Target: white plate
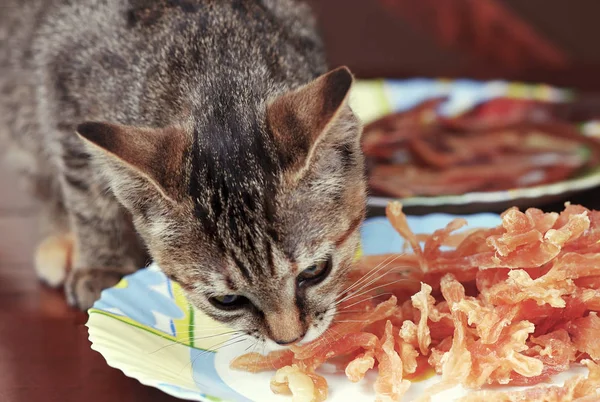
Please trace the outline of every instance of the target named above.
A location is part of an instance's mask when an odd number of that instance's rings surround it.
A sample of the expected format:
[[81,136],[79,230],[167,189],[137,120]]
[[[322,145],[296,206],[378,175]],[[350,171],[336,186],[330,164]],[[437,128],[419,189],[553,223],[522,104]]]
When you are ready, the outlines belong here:
[[[92,348],[102,354],[109,365],[122,371],[128,376],[137,379],[143,384],[155,387],[169,394],[183,399],[199,401],[265,402],[290,401],[288,397],[273,395],[268,387],[272,373],[249,374],[229,369],[229,362],[235,357],[246,352],[247,344],[240,343],[214,351],[223,341],[227,345],[227,336],[221,336],[227,329],[192,308],[187,302],[179,286],[171,282],[155,265],[127,277],[115,287],[104,291],[101,298],[89,312],[88,329]],[[374,218],[366,222],[362,229],[362,245],[364,254],[379,254],[402,250],[403,241],[384,218]],[[374,400],[373,385],[374,374],[355,385],[342,375],[326,374],[330,386],[330,397],[328,401],[337,402]],[[434,214],[429,216],[407,218],[410,226],[416,233],[429,233],[443,226],[456,216]],[[499,215],[479,214],[466,217],[470,227],[489,227],[498,225],[501,221]],[[437,375],[425,381],[414,382],[403,401],[409,402],[419,395],[427,386],[440,380]],[[447,402],[464,395],[467,391],[458,387],[435,396],[433,402]],[[575,368],[554,378],[554,383],[561,384],[571,375],[588,371],[580,367]]]
[[[382,80],[360,81],[356,83],[350,98],[352,108],[365,124],[391,113],[407,110],[430,98],[449,97],[441,106],[440,113],[447,116],[458,115],[485,101],[499,97],[536,100],[555,103],[568,102],[575,97],[571,92],[546,85],[529,85],[521,83],[498,81],[481,82],[470,80],[455,80],[410,79],[406,80]],[[563,181],[531,187],[489,192],[472,192],[467,194],[402,198],[405,211],[409,213],[439,212],[468,213],[494,210],[499,211],[514,206],[536,206],[567,199],[574,194],[600,185],[600,169],[594,169]],[[582,135],[598,136],[598,124],[589,123],[582,125]],[[373,207],[384,207],[393,199],[384,197],[371,197],[368,204]]]

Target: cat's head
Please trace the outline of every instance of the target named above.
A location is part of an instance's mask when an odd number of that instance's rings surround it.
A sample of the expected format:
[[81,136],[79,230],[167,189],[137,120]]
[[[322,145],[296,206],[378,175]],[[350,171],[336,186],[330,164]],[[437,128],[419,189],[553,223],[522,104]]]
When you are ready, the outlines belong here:
[[162,128],[138,128],[102,123],[84,123],[77,130],[93,151],[117,198],[130,210],[137,228],[147,245],[152,256],[166,274],[181,284],[193,304],[213,318],[260,339],[283,345],[315,339],[328,327],[336,312],[336,301],[344,290],[346,273],[354,258],[359,239],[359,227],[365,215],[366,194],[363,157],[360,147],[361,126],[346,102],[353,79],[347,68],[340,68],[322,76],[304,86],[270,98],[256,106],[238,110],[215,107],[179,126]]

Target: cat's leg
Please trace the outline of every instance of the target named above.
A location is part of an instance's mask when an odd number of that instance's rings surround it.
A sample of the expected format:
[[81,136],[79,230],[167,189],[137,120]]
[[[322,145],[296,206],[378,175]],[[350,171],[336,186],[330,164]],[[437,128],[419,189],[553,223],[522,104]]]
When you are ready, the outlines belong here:
[[[63,285],[73,257],[72,236],[61,189],[55,168],[44,153],[40,145],[40,141],[33,137],[24,137],[13,136],[6,139],[5,145],[7,164],[16,175],[20,187],[35,199],[40,231],[39,235],[42,240],[35,251],[34,266],[39,279],[54,288]],[[22,132],[35,132],[36,125],[29,123],[23,128]]]
[[58,287],[64,284],[67,274],[70,270],[75,257],[74,252],[74,239],[69,222],[61,190],[56,176],[40,177],[35,177],[36,194],[43,202],[40,209],[40,228],[42,239],[35,251],[34,267],[40,280],[52,287]]
[[49,235],[42,240],[36,248],[35,257],[35,268],[38,278],[49,286],[58,287],[64,284],[68,272],[70,271],[72,262],[74,258],[74,243],[72,233],[57,233]]
[[68,303],[83,310],[90,308],[100,295],[101,291],[116,284],[125,275],[133,272],[145,265],[147,257],[144,249],[135,231],[129,214],[118,202],[92,164],[88,155],[83,150],[81,142],[74,133],[64,141],[63,153],[62,185],[74,239],[75,258],[73,262],[73,268],[69,273],[64,287]]
[[[73,258],[73,243],[70,225],[64,202],[64,198],[58,175],[59,170],[46,140],[47,128],[46,119],[38,119],[40,97],[37,93],[37,81],[29,63],[17,56],[30,47],[27,31],[14,30],[13,34],[7,36],[13,45],[7,44],[0,52],[0,61],[14,56],[13,62],[2,66],[0,73],[0,146],[0,158],[16,175],[20,187],[36,200],[36,212],[39,217],[41,241],[35,251],[34,266],[39,278],[50,286],[57,287],[63,285]],[[6,68],[15,62],[15,68]],[[2,50],[13,49],[8,54]]]

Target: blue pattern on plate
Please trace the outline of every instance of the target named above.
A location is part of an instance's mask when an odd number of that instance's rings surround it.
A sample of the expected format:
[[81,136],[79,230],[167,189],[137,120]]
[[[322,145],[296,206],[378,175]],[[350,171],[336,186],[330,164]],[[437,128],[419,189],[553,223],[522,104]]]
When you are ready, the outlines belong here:
[[503,90],[507,86],[499,82],[479,82],[465,79],[453,81],[452,83],[443,81],[426,79],[411,79],[407,80],[385,80],[385,91],[391,105],[392,110],[397,111],[405,111],[429,99],[440,97],[447,97],[448,101],[441,104],[439,112],[443,115],[456,115],[488,100],[506,94]]
[[205,390],[209,390],[213,396],[226,400],[241,402],[253,402],[242,396],[227,385],[220,377],[215,368],[215,353],[202,351],[197,349],[190,348],[190,357],[192,364],[193,372],[192,376],[195,383],[199,389]]
[[448,95],[449,91],[444,88],[444,84],[438,81],[423,79],[413,79],[409,80],[385,80],[385,90],[386,94],[389,99],[392,110],[398,112],[408,110],[424,101],[429,99]]
[[[165,295],[151,288],[159,285],[166,286],[170,294],[172,294],[171,286],[167,277],[161,271],[146,270],[135,273],[127,278],[128,284],[127,288],[112,288],[104,291],[101,298],[93,307],[116,314],[115,308],[119,309],[123,315],[132,319],[144,325],[155,329],[164,332],[164,328],[158,326],[154,313],[158,313],[173,319],[179,319],[184,318],[185,314],[172,298]],[[137,276],[143,274],[139,281]],[[139,304],[143,299],[143,307]],[[171,325],[173,333],[175,328]]]
[[[502,81],[493,81],[483,82],[466,79],[461,79],[449,81],[419,78],[399,80],[389,79],[384,81],[385,92],[390,104],[391,109],[395,112],[406,111],[426,100],[444,96],[449,100],[440,105],[440,114],[450,116],[462,113],[482,103],[498,97],[508,96],[507,91],[509,83]],[[537,87],[521,85],[518,90],[526,97],[533,97]]]

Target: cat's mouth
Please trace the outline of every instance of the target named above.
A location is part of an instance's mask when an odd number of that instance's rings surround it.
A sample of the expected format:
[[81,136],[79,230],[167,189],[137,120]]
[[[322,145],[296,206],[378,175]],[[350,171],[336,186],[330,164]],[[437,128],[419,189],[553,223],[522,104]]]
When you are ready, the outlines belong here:
[[303,337],[297,341],[291,343],[285,344],[281,344],[269,338],[266,338],[265,341],[266,346],[269,351],[277,351],[286,350],[293,346],[301,346],[309,343],[316,339],[321,335],[322,331],[319,331],[312,327],[311,326]]
[[322,320],[316,325],[310,325],[307,331],[303,337],[299,340],[291,344],[282,345],[277,343],[271,339],[267,337],[264,339],[265,344],[265,348],[269,351],[277,351],[286,350],[293,346],[302,346],[310,343],[318,339],[322,336],[332,323],[333,319],[331,319],[326,322]]
[[328,325],[321,329],[318,329],[314,327],[310,327],[306,334],[297,344],[298,345],[304,345],[312,342],[317,339],[324,333],[328,326]]

